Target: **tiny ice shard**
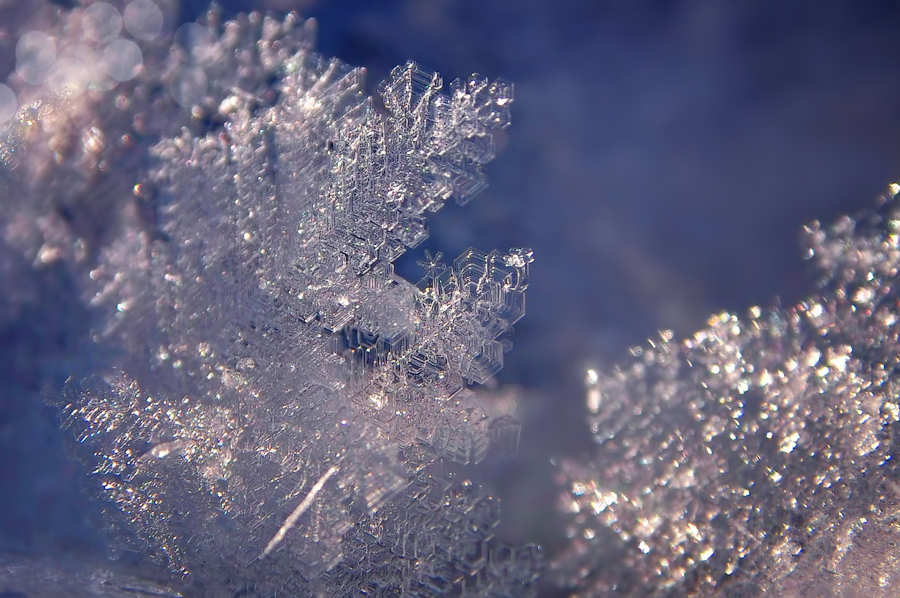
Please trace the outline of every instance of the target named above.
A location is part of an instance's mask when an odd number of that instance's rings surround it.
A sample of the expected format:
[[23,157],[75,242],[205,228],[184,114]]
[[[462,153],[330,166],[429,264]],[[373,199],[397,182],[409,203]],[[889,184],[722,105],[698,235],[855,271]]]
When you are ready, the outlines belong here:
[[286,534],[296,523],[299,518],[313,503],[324,485],[338,470],[337,466],[331,466],[314,485],[306,496],[288,517],[285,522],[275,535],[269,542],[259,557],[264,558],[274,550],[277,545],[283,540]]

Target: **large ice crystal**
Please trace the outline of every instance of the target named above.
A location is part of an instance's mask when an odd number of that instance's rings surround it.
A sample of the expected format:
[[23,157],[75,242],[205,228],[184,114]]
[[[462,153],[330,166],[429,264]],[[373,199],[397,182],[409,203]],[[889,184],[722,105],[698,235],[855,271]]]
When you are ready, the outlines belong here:
[[829,228],[815,223],[807,227],[808,253],[823,270],[822,292],[791,308],[752,308],[745,318],[726,313],[710,318],[709,326],[680,344],[668,333],[633,351],[633,360],[610,372],[588,372],[589,425],[596,445],[589,462],[562,462],[560,472],[566,488],[558,504],[567,521],[568,546],[555,560],[552,571],[557,583],[580,596],[865,596],[893,597],[900,582],[897,518],[900,501],[897,464],[900,423],[897,371],[900,355],[896,284],[900,255],[900,203],[895,185],[878,210],[854,220],[846,216]]
[[[440,76],[412,62],[397,68],[379,88],[380,101],[364,95],[364,71],[318,55],[309,48],[310,29],[292,15],[283,21],[253,15],[218,26],[213,15],[206,24],[181,28],[171,54],[144,45],[142,75],[111,95],[92,93],[103,77],[87,70],[88,86],[70,80],[19,112],[2,141],[11,185],[28,187],[36,168],[71,169],[94,185],[109,172],[123,193],[107,193],[113,221],[101,239],[60,220],[28,233],[41,240],[38,259],[63,261],[87,272],[78,285],[94,316],[88,356],[102,371],[72,378],[56,402],[76,440],[74,450],[92,469],[114,549],[133,551],[183,576],[196,595],[521,595],[529,593],[540,563],[536,547],[507,548],[492,539],[499,520],[499,502],[453,472],[449,464],[481,461],[495,444],[503,451],[518,434],[514,417],[476,394],[470,384],[486,382],[502,365],[507,333],[523,313],[531,252],[525,249],[485,253],[470,248],[447,268],[431,257],[418,287],[394,274],[392,262],[427,238],[426,216],[451,199],[463,204],[486,186],[482,166],[495,156],[491,131],[508,126],[512,85],[476,76],[452,83],[444,95]],[[95,119],[82,150],[94,160],[80,163],[47,139],[57,124],[84,117]],[[130,186],[116,168],[127,151],[138,152]],[[18,209],[46,215],[55,196],[37,193],[45,204]],[[69,211],[79,214],[87,199],[60,192],[77,203]],[[111,117],[95,104],[115,103]],[[177,115],[161,122],[154,113]]]

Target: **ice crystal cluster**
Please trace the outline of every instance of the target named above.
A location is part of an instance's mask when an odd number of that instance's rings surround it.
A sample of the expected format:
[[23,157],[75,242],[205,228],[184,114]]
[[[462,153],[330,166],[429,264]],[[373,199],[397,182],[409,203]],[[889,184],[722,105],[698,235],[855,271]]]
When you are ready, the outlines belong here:
[[633,360],[610,372],[588,372],[587,408],[595,447],[591,461],[562,463],[561,472],[566,488],[558,504],[567,521],[568,546],[552,565],[556,582],[579,596],[876,596],[895,597],[900,580],[899,521],[900,511],[900,408],[897,370],[900,359],[897,280],[900,257],[900,204],[896,185],[877,211],[855,220],[845,217],[827,229],[816,223],[805,228],[809,255],[824,272],[821,293],[788,309],[752,308],[745,318],[726,313],[712,317],[707,327],[680,344],[668,334],[633,351]]
[[[82,152],[93,159],[71,166],[86,188],[96,191],[98,179],[111,181],[109,210],[118,218],[103,235],[85,236],[75,223],[50,220],[28,232],[43,240],[36,261],[65,261],[89,272],[77,283],[93,315],[91,357],[106,368],[95,376],[74,376],[57,402],[104,501],[113,548],[136,552],[184,577],[192,595],[386,596],[411,595],[519,596],[529,594],[541,558],[536,547],[506,547],[492,540],[499,517],[499,502],[456,474],[449,463],[478,463],[490,450],[515,451],[520,426],[510,413],[478,396],[471,384],[486,382],[501,366],[510,328],[523,314],[531,251],[485,252],[469,249],[448,267],[429,254],[424,278],[416,286],[393,273],[393,261],[427,237],[426,216],[450,200],[465,203],[486,186],[482,166],[494,157],[492,131],[508,126],[512,85],[475,76],[443,87],[440,76],[411,62],[394,70],[372,99],[363,92],[364,71],[318,55],[310,49],[310,28],[292,16],[282,21],[251,15],[233,23],[192,25],[175,36],[178,46],[166,55],[145,44],[138,77],[117,79],[124,86],[107,95],[69,80],[17,114],[5,135],[3,158],[19,175],[6,184],[27,186],[41,164],[59,174]],[[67,124],[80,118],[97,119],[79,151],[66,147]],[[79,214],[86,198],[62,192],[44,195],[44,205],[22,209],[43,212],[62,195]],[[125,167],[130,150],[136,179],[126,187],[116,167]],[[6,222],[10,234],[26,225]]]
[[[88,463],[112,549],[158,564],[173,574],[157,584],[87,562],[73,567],[0,554],[0,592],[191,596],[526,596],[534,594],[542,557],[536,546],[508,547],[495,540],[499,502],[457,472],[493,451],[514,452],[520,429],[508,407],[476,389],[500,368],[512,325],[523,315],[531,251],[467,251],[448,266],[426,252],[423,279],[414,285],[393,273],[393,261],[427,236],[426,216],[450,200],[465,203],[486,185],[482,168],[494,156],[492,131],[508,126],[512,87],[475,76],[443,87],[439,76],[411,62],[394,70],[372,99],[363,92],[364,72],[312,51],[313,25],[292,15],[282,20],[250,14],[225,23],[212,10],[203,23],[168,29],[177,4],[170,0],[110,1],[72,7],[0,0],[0,49],[16,47],[15,72],[0,89],[0,230],[0,274],[5,280],[0,319],[14,322],[46,293],[38,272],[52,272],[88,321],[80,362],[49,355],[41,367],[73,374],[65,389],[48,392],[72,437],[73,453]],[[588,372],[587,421],[595,442],[588,459],[561,461],[559,510],[566,534],[543,577],[546,588],[577,596],[896,596],[900,578],[900,508],[897,278],[900,265],[900,186],[894,186],[874,214],[806,228],[809,256],[824,272],[820,291],[791,308],[754,308],[744,317],[722,313],[686,342],[663,333],[616,370]]]

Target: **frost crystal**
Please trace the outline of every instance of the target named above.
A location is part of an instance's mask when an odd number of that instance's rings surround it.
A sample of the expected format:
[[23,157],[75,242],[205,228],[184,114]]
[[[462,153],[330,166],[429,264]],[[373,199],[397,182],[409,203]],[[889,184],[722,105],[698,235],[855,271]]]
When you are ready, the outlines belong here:
[[[137,208],[150,227],[127,226],[97,253],[82,293],[98,318],[92,337],[114,370],[106,375],[71,380],[59,405],[107,502],[107,518],[117,549],[134,550],[184,576],[202,595],[443,595],[450,592],[489,596],[529,594],[541,557],[536,547],[508,548],[492,540],[499,517],[498,502],[451,472],[447,464],[481,461],[493,446],[507,453],[518,441],[518,424],[510,414],[479,398],[469,385],[487,381],[502,365],[506,334],[523,314],[531,252],[525,249],[486,253],[470,248],[447,268],[429,254],[419,286],[394,275],[392,261],[427,237],[425,216],[451,199],[464,204],[486,186],[482,166],[495,156],[491,130],[508,126],[512,85],[475,76],[451,84],[445,96],[440,77],[412,62],[395,69],[379,89],[382,105],[362,93],[363,71],[314,54],[292,16],[282,23],[254,16],[221,28],[196,26],[180,32],[181,50],[168,55],[166,67],[137,79],[131,101],[119,109],[144,125],[140,139],[152,138],[150,125],[136,116],[156,105],[188,105],[193,116],[212,119],[206,132],[192,121],[173,136],[158,122],[149,171],[134,188]],[[116,125],[94,128],[96,152],[102,157]],[[26,122],[20,114],[5,142],[12,157],[15,138]],[[53,259],[90,261],[59,250]],[[116,11],[111,4],[93,4],[94,13]],[[278,76],[274,89],[266,87],[265,72]],[[33,168],[35,159],[16,162],[23,169]],[[107,155],[99,168],[107,170],[115,156]],[[34,117],[49,119],[59,111],[47,110]]]
[[[373,101],[362,94],[362,71],[312,53],[312,24],[289,14],[283,21],[250,13],[223,24],[217,13],[170,32],[177,0],[86,1],[74,7],[0,0],[0,34],[16,71],[0,89],[0,277],[9,281],[0,300],[0,323],[19,333],[37,320],[29,311],[66,321],[25,333],[7,367],[31,367],[27,380],[58,380],[54,398],[104,502],[113,551],[131,550],[177,574],[156,584],[86,560],[76,566],[8,554],[0,555],[0,593],[130,596],[529,596],[540,568],[541,552],[533,546],[507,547],[495,540],[499,502],[454,472],[492,452],[515,453],[521,431],[508,403],[472,389],[500,369],[510,327],[523,315],[531,251],[483,252],[471,249],[448,265],[439,252],[422,256],[423,279],[414,285],[393,274],[392,262],[427,236],[425,216],[451,199],[464,204],[485,186],[482,166],[493,157],[492,130],[508,125],[512,87],[475,76],[442,89],[440,77],[413,63],[395,69]],[[900,509],[897,275],[900,268],[900,204],[891,196],[874,215],[808,227],[809,252],[826,274],[820,293],[789,309],[752,309],[745,318],[723,313],[683,344],[664,333],[614,371],[589,370],[586,407],[595,446],[590,458],[560,462],[560,516],[566,525],[544,587],[577,596],[896,596],[900,573],[896,545]],[[89,376],[50,337],[62,330],[74,337],[82,319],[88,340],[81,357]],[[74,375],[60,397],[61,370]]]
[[844,218],[826,230],[816,223],[806,228],[810,254],[825,272],[821,293],[789,309],[752,308],[746,318],[724,313],[710,319],[709,326],[681,344],[668,333],[633,352],[633,361],[609,373],[587,372],[589,421],[596,446],[590,461],[560,464],[566,487],[558,505],[567,522],[568,547],[553,562],[555,582],[581,596],[864,596],[894,597],[900,578],[896,549],[900,486],[897,482],[900,422],[897,370],[900,327],[895,283],[900,263],[900,202],[889,196],[878,211],[858,219]]

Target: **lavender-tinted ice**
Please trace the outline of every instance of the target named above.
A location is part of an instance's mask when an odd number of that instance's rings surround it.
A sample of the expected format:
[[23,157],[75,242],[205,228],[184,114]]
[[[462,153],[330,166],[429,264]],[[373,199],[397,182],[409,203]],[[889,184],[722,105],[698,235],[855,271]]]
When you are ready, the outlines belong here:
[[[476,76],[451,84],[445,95],[439,75],[411,62],[392,71],[374,100],[363,93],[364,72],[310,50],[311,27],[292,15],[281,21],[254,14],[220,25],[213,11],[204,23],[179,27],[172,46],[139,28],[131,7],[98,2],[60,17],[86,39],[35,31],[22,47],[25,83],[19,92],[38,96],[11,119],[0,148],[13,187],[40,200],[22,203],[2,224],[11,243],[40,262],[68,265],[91,315],[88,376],[78,371],[55,401],[75,439],[74,452],[91,467],[114,552],[132,551],[184,578],[190,591],[206,595],[436,595],[451,592],[490,596],[527,594],[540,566],[537,548],[507,548],[492,540],[499,518],[498,501],[452,473],[446,462],[477,463],[496,445],[504,453],[518,440],[518,423],[503,408],[479,397],[472,384],[486,382],[501,366],[510,327],[523,316],[531,251],[466,251],[448,268],[429,267],[418,286],[394,274],[392,262],[427,237],[426,216],[451,199],[464,204],[486,186],[482,166],[494,157],[492,131],[508,126],[513,86]],[[97,53],[105,43],[107,63],[80,62],[79,79],[52,81],[48,76],[64,52]],[[59,200],[77,220],[52,215]],[[74,145],[72,124],[81,120],[80,137]],[[96,194],[98,181],[107,181],[111,191]]]

